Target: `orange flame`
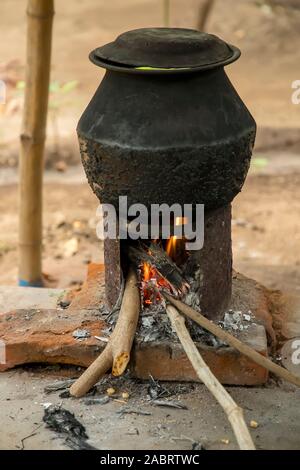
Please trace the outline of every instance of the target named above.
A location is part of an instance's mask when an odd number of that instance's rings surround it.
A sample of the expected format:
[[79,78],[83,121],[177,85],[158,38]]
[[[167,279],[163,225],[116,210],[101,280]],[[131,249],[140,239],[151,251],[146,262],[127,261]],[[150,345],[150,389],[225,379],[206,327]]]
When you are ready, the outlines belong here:
[[167,281],[163,278],[161,276],[157,270],[146,262],[144,262],[142,266],[142,278],[141,289],[143,296],[143,302],[146,307],[154,303],[161,301],[161,297],[158,291],[158,287],[163,287],[171,290],[171,288]]
[[171,236],[168,240],[167,242],[166,249],[167,254],[172,258],[175,256],[176,252],[177,237],[175,236]]
[[[172,293],[173,289],[166,279],[164,279],[156,269],[145,261],[142,266],[141,275],[141,290],[143,299],[143,303],[146,307],[153,303],[160,302],[162,299],[158,291],[160,287],[167,289]],[[182,250],[184,253],[184,240],[174,235],[170,237],[167,241],[165,251],[174,262],[179,261],[182,257]],[[182,224],[183,226],[186,222],[187,218],[176,218],[176,225]]]
[[151,268],[149,264],[145,262],[143,264],[143,281],[147,282],[148,281],[151,279]]
[[[181,244],[181,242],[178,243],[178,240],[182,240],[182,238],[178,238],[175,234],[168,239],[166,246],[166,251],[169,256],[174,260],[176,259],[176,254],[177,256],[178,249]],[[175,225],[178,226],[186,225],[188,222],[188,218],[186,217],[176,217],[175,221]]]

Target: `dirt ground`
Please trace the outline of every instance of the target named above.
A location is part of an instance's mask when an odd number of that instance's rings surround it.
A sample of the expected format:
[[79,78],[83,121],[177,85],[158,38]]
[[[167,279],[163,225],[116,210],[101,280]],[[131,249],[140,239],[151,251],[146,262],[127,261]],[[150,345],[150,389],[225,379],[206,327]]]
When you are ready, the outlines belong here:
[[[255,1],[218,0],[207,29],[240,47],[243,52],[242,59],[227,69],[230,77],[258,123],[259,134],[250,172],[242,192],[233,202],[233,236],[234,268],[272,288],[300,295],[300,132],[300,107],[291,103],[291,83],[299,77],[300,50],[297,46],[299,35],[300,11],[281,8],[270,9]],[[102,244],[95,235],[97,201],[87,184],[80,166],[70,166],[79,161],[75,132],[76,122],[102,77],[102,72],[87,61],[88,52],[98,45],[111,40],[125,29],[162,24],[161,0],[116,0],[109,2],[102,0],[56,2],[53,51],[52,84],[48,129],[47,166],[55,169],[45,171],[44,202],[44,244],[43,269],[47,284],[53,287],[70,287],[81,283],[85,279],[87,263],[91,261],[99,262],[103,259]],[[82,400],[61,399],[58,392],[45,395],[44,386],[63,376],[79,375],[78,369],[50,367],[20,368],[0,375],[0,449],[64,449],[64,442],[42,424],[43,403],[62,403],[86,426],[91,444],[100,449],[191,449],[193,441],[202,443],[206,449],[236,449],[235,439],[221,410],[203,386],[188,386],[186,391],[177,391],[174,396],[188,406],[187,411],[152,407],[147,400],[147,385],[126,382],[118,387],[118,392],[130,389],[128,406],[152,412],[149,416],[126,415],[122,418],[117,412],[124,405],[116,401],[103,405],[86,406]],[[0,78],[10,78],[8,105],[0,107],[0,285],[17,285],[17,174],[18,142],[23,96],[18,84],[24,78],[25,24],[25,0],[2,0],[0,10]],[[300,449],[300,393],[294,387],[272,382],[265,387],[255,388],[229,387],[232,397],[244,407],[247,422],[254,419],[260,426],[250,431],[258,449]],[[195,27],[200,0],[172,0],[171,25]],[[61,86],[73,82],[71,92],[61,92]],[[63,171],[55,171],[57,161]]]
[[[114,400],[105,405],[86,405],[83,400],[59,398],[59,391],[48,395],[44,391],[45,386],[61,378],[63,371],[47,370],[42,367],[40,371],[35,368],[8,372],[0,376],[0,418],[4,431],[0,431],[0,449],[66,449],[65,440],[46,428],[42,420],[45,404],[59,404],[74,413],[77,418],[86,427],[90,445],[103,450],[142,449],[165,450],[187,450],[192,448],[194,442],[202,444],[206,450],[218,449],[222,450],[237,449],[236,442],[226,418],[219,406],[202,385],[165,384],[174,394],[171,399],[186,405],[187,409],[179,410],[154,406],[150,404],[147,398],[147,384],[136,384],[126,379],[123,385],[117,386],[112,382],[117,391],[117,401],[121,392],[128,390],[130,395],[127,405]],[[254,388],[228,387],[230,394],[244,408],[247,424],[252,420],[258,422],[258,427],[250,430],[257,449],[300,449],[300,409],[299,405],[300,391],[291,386],[283,385],[279,387],[270,384],[268,387]],[[125,408],[152,413],[146,416],[132,414],[120,415],[120,411]],[[99,393],[104,393],[109,383],[101,386]],[[74,371],[67,370],[68,375],[74,375]]]

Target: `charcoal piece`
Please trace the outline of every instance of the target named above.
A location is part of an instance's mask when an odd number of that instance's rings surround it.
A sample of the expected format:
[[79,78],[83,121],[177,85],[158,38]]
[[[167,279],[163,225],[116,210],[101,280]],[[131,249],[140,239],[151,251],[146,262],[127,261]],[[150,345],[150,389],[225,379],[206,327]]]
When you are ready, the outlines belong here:
[[174,401],[160,400],[153,400],[152,403],[153,404],[156,406],[172,408],[178,409],[182,409],[186,410],[188,409],[187,406],[179,402]]
[[62,308],[62,309],[66,309],[70,306],[71,302],[70,300],[61,300],[60,302],[59,300],[58,306]]
[[152,413],[148,411],[145,411],[140,409],[136,409],[125,407],[117,411],[117,414],[119,414],[121,418],[122,417],[127,414],[134,414],[144,416],[150,416]]
[[65,443],[66,445],[74,450],[98,450],[86,442],[88,438],[85,428],[76,418],[74,414],[67,410],[57,405],[52,405],[45,409],[44,413],[43,420],[46,424],[48,428],[62,435],[66,436]]
[[51,393],[56,391],[68,389],[76,380],[77,379],[67,379],[65,380],[60,380],[48,385],[44,388],[44,392],[47,393]]
[[110,400],[109,396],[103,396],[103,397],[96,398],[98,397],[92,398],[87,398],[83,401],[85,405],[93,405],[98,404],[102,405],[107,404]]
[[71,396],[70,392],[68,391],[70,390],[65,390],[63,391],[59,394],[60,399],[61,398],[70,398]]
[[167,396],[170,396],[170,392],[157,381],[155,381],[153,377],[150,374],[150,377],[148,389],[147,391],[150,398],[155,399]]
[[57,405],[52,405],[45,409],[43,420],[47,425],[48,427],[56,432],[69,435],[71,437],[78,437],[84,439],[88,439],[85,428],[75,417],[75,415],[69,411]]
[[157,270],[160,275],[173,287],[175,293],[187,292],[189,288],[189,284],[184,277],[179,267],[175,264],[164,250],[157,244],[151,243],[149,247],[146,247],[141,244],[137,246],[128,246],[128,255],[130,260],[137,266],[144,262],[148,263]]
[[200,450],[202,451],[207,449],[203,446],[203,444],[199,442],[194,442],[192,445],[192,450]]

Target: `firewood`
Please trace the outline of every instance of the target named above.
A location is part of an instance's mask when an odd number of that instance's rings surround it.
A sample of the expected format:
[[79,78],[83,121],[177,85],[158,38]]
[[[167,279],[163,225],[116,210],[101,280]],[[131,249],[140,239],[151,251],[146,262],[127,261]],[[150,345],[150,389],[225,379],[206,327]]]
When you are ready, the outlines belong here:
[[138,282],[136,274],[133,269],[130,269],[127,277],[120,311],[116,325],[112,334],[104,350],[99,356],[88,368],[70,388],[70,394],[76,397],[80,397],[87,393],[98,380],[111,368],[113,376],[119,376],[124,372],[129,362],[131,349],[137,326],[140,309],[140,295],[137,283]]
[[203,359],[195,345],[185,325],[185,320],[175,307],[168,305],[166,308],[167,313],[173,328],[176,332],[183,347],[195,371],[200,379],[206,386],[222,407],[231,425],[237,440],[240,450],[256,450],[243,416],[243,410],[239,407],[221,384],[213,374]]
[[128,255],[130,260],[137,266],[144,262],[147,263],[157,270],[160,275],[171,285],[176,293],[183,293],[188,290],[189,286],[180,269],[171,259],[163,248],[159,244],[151,243],[149,247],[140,244],[134,247],[129,245],[128,250]]
[[217,325],[206,318],[200,313],[187,305],[181,301],[176,299],[162,291],[162,295],[179,310],[188,317],[223,341],[251,359],[258,364],[287,381],[300,387],[300,378],[291,373],[282,367],[274,363],[269,359],[259,353],[249,346],[245,344],[229,333],[225,331]]

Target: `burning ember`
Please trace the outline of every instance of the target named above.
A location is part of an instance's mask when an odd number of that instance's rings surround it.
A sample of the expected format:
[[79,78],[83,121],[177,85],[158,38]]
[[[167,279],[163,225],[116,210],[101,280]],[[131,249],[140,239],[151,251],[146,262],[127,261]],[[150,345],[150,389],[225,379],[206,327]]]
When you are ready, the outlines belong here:
[[[156,268],[149,263],[145,262],[142,264],[141,275],[141,291],[143,302],[144,308],[152,304],[156,304],[161,302],[162,298],[159,292],[161,288],[168,290],[171,294],[179,294],[174,289],[174,288],[159,272]],[[176,257],[177,248],[178,244],[178,240],[176,236],[172,236],[172,237],[168,239],[165,251],[173,261]]]
[[164,288],[172,292],[173,292],[172,286],[160,275],[158,271],[148,263],[144,262],[142,266],[142,276],[141,289],[143,302],[144,306],[148,306],[152,304],[160,303],[162,299],[159,293],[159,288]]

